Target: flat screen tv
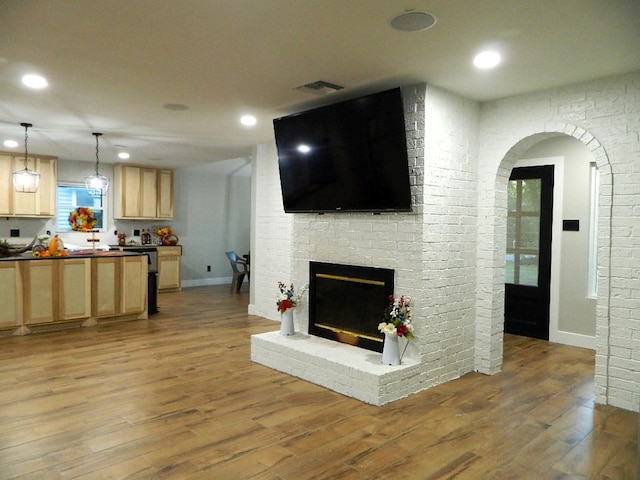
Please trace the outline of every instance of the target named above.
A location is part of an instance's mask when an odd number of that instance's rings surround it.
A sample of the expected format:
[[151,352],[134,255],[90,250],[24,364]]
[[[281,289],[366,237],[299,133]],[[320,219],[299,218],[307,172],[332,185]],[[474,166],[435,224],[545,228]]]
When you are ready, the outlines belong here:
[[287,213],[313,212],[317,213],[338,212],[394,212],[411,210],[411,197],[404,113],[401,89],[397,88],[382,92],[275,119],[274,127],[284,208]]

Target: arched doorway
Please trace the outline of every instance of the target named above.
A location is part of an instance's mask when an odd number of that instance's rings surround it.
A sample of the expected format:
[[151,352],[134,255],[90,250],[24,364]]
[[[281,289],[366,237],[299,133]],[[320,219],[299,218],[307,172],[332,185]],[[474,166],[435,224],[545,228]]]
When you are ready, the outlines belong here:
[[[566,135],[577,139],[589,148],[598,167],[600,183],[599,191],[598,248],[598,266],[610,266],[611,234],[611,214],[613,178],[607,154],[593,135],[573,125],[565,124],[552,131],[533,132],[529,135],[522,138],[509,149],[501,160],[494,177],[493,188],[486,188],[480,192],[479,214],[492,219],[480,230],[479,237],[476,351],[476,370],[490,374],[498,372],[502,361],[502,337],[504,317],[504,253],[506,249],[507,185],[512,169],[527,150],[542,141],[555,137]],[[600,286],[597,301],[596,330],[598,335],[605,331],[609,323],[609,307],[610,303],[609,282],[610,276],[607,269],[598,268],[598,281]],[[605,373],[602,378],[607,378],[608,339],[596,338],[596,368]]]

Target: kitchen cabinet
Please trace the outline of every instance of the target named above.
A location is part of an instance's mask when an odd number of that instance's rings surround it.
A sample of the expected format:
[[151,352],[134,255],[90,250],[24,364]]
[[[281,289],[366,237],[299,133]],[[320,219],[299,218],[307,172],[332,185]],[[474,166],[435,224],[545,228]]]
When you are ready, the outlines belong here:
[[121,313],[126,314],[137,314],[146,310],[147,306],[147,283],[148,261],[147,256],[143,255],[141,256],[121,257],[123,276],[121,299]]
[[55,281],[56,279],[55,269],[57,262],[56,260],[47,260],[43,259],[37,262],[33,261],[20,263],[22,278],[24,304],[23,321],[25,325],[29,325],[53,322],[57,320],[58,287]]
[[0,329],[15,329],[14,334],[23,335],[31,332],[32,328],[55,329],[57,325],[73,323],[84,326],[96,325],[99,320],[126,320],[147,318],[147,256],[120,252],[103,252],[95,254],[46,258],[35,258],[26,254],[20,257],[0,258]]
[[58,315],[58,320],[67,320],[90,317],[91,313],[91,261],[87,258],[71,258],[63,261],[57,261],[58,271],[59,298]]
[[41,324],[90,317],[91,286],[90,279],[90,260],[86,258],[71,258],[63,260],[47,259],[20,262],[22,276],[24,307],[23,317],[25,325]]
[[158,272],[158,292],[181,291],[181,260],[182,248],[179,246],[157,246]]
[[118,258],[105,257],[93,259],[92,272],[92,291],[94,294],[92,297],[92,316],[97,317],[114,316],[120,313],[121,295],[121,289],[119,283],[121,276],[121,263]]
[[174,189],[173,181],[174,174],[173,170],[167,169],[158,169],[158,191],[157,216],[161,219],[173,219],[173,207],[174,199],[173,195]]
[[92,290],[93,294],[92,317],[111,317],[126,314],[138,314],[146,310],[147,280],[147,255],[138,255],[140,256],[93,258],[92,279]]
[[173,169],[159,169],[134,165],[114,164],[115,218],[120,219],[161,219],[165,220],[173,218]]
[[3,285],[0,289],[0,324],[0,328],[15,327],[19,327],[22,323],[23,314],[22,295],[22,286],[18,262],[0,262],[0,285]]
[[0,151],[0,216],[25,217],[53,217],[56,213],[57,158],[48,156],[36,156],[28,155],[27,160],[28,168],[40,173],[40,184],[36,193],[30,193],[16,192],[13,186],[13,172],[24,169],[24,157]]

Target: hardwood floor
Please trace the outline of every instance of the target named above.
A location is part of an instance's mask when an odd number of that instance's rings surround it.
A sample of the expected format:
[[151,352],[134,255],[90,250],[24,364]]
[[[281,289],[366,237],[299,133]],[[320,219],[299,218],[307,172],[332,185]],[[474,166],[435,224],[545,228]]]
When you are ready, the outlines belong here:
[[375,407],[250,362],[250,334],[278,329],[276,323],[245,314],[249,294],[230,295],[227,286],[188,289],[160,295],[160,313],[147,320],[19,337],[0,338],[0,479],[245,479],[268,480],[333,479],[631,479],[636,478],[638,414],[593,403],[594,352],[506,335],[504,371],[491,377],[475,373],[383,407]]

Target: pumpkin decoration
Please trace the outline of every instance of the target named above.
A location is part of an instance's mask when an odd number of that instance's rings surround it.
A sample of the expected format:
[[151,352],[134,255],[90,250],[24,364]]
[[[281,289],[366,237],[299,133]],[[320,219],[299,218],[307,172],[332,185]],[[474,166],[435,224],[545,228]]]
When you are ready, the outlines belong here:
[[62,250],[63,248],[63,244],[61,239],[60,239],[57,234],[56,236],[50,239],[48,245],[48,250],[50,255],[53,256],[57,254],[58,250]]

